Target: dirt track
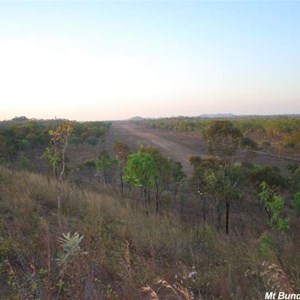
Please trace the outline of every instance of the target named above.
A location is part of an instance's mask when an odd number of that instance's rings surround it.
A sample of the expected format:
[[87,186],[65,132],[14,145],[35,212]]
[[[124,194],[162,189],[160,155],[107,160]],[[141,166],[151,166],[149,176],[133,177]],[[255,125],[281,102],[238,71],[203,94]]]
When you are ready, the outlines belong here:
[[164,155],[182,163],[184,170],[188,173],[192,173],[192,168],[189,163],[189,157],[192,156],[199,155],[203,156],[207,151],[206,145],[201,138],[184,134],[166,132],[148,129],[141,125],[138,125],[133,122],[113,122],[111,134],[109,139],[113,141],[118,140],[124,143],[127,143],[133,151],[142,145],[146,147],[151,146],[159,149]]
[[[205,140],[200,136],[196,135],[173,132],[162,131],[145,128],[143,125],[136,122],[125,121],[123,122],[113,122],[112,125],[111,131],[108,138],[108,145],[111,149],[115,141],[118,140],[129,145],[129,146],[133,152],[142,145],[146,147],[151,146],[159,148],[164,155],[182,163],[185,172],[190,175],[192,172],[192,168],[189,162],[189,157],[197,155],[203,157],[207,157],[207,148]],[[253,159],[255,163],[264,164],[268,164],[276,166],[282,169],[291,161],[287,159],[282,159],[277,156],[258,151]],[[241,160],[245,157],[246,153],[241,151],[237,159]]]

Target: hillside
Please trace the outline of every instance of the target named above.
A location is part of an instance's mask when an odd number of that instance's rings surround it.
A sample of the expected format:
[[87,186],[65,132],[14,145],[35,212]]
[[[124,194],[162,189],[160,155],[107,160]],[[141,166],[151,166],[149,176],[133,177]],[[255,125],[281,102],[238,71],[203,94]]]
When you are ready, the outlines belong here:
[[[1,167],[0,172],[0,207],[1,215],[0,240],[1,278],[0,299],[9,299],[154,299],[145,296],[150,289],[157,292],[159,299],[165,299],[168,293],[173,293],[174,299],[191,299],[192,294],[203,299],[212,299],[218,297],[225,299],[230,298],[232,294],[243,299],[259,298],[273,284],[279,284],[281,290],[292,290],[292,283],[297,287],[297,278],[290,265],[299,269],[298,244],[287,240],[283,245],[282,262],[288,272],[288,276],[278,265],[264,262],[266,258],[258,249],[258,241],[237,236],[230,238],[214,231],[209,226],[193,229],[180,222],[174,214],[164,216],[155,214],[145,215],[139,204],[133,200],[121,197],[118,193],[108,188],[99,193],[78,189],[70,184],[63,184],[61,191],[63,219],[62,233],[57,224],[56,205],[57,190],[55,181],[44,176],[26,172],[10,171]],[[171,284],[176,284],[176,288],[170,289],[167,284],[158,280],[165,280]],[[269,274],[270,268],[279,274],[274,280],[274,273]],[[276,262],[276,257],[268,256],[271,261]],[[180,293],[185,294],[184,298],[179,298]],[[74,237],[75,231],[80,236]]]
[[[0,299],[169,299],[262,299],[268,290],[299,292],[299,262],[300,168],[296,160],[285,159],[287,148],[283,146],[281,156],[258,150],[258,144],[245,135],[234,123],[228,120],[208,120],[202,133],[180,132],[160,129],[175,125],[174,120],[158,121],[159,128],[145,128],[145,124],[130,122],[71,122],[67,120],[58,125],[52,124],[47,125],[29,121],[1,128],[0,137]],[[293,120],[284,120],[284,124],[294,124]],[[297,152],[297,140],[291,150]],[[274,124],[281,124],[282,120],[275,119]],[[180,121],[179,126],[188,124]]]

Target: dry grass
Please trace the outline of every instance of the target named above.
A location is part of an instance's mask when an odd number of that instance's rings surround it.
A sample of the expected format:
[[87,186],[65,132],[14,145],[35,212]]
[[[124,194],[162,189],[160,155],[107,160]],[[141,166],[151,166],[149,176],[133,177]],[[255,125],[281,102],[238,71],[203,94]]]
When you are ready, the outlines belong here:
[[[62,236],[57,224],[56,205],[56,182],[44,176],[26,172],[17,172],[0,168],[0,265],[1,273],[0,298],[11,299],[143,299],[141,287],[149,287],[149,292],[153,291],[158,299],[165,299],[164,293],[172,291],[176,297],[188,299],[249,299],[264,295],[266,287],[262,283],[261,267],[264,257],[260,257],[257,240],[249,240],[247,244],[237,237],[228,238],[207,226],[195,229],[184,225],[173,215],[146,214],[129,199],[119,197],[117,193],[107,189],[100,193],[79,189],[68,183],[63,184],[61,192],[63,220],[63,233],[76,232],[84,236],[80,246],[82,251],[76,252],[66,264],[61,264],[57,259],[63,250],[58,238]],[[292,254],[285,253],[284,278],[295,291],[299,291],[299,263],[292,259]],[[157,282],[168,282],[168,288],[160,286]],[[294,244],[288,243],[289,247],[294,251]],[[279,261],[269,261],[274,263],[279,267]],[[295,270],[291,268],[292,262]]]

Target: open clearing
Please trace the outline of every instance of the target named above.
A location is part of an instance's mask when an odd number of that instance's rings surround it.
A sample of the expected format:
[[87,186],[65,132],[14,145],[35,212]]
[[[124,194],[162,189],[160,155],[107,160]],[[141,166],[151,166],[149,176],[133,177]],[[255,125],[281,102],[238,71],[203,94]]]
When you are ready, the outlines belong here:
[[[188,174],[192,174],[192,168],[189,162],[189,157],[198,155],[204,158],[208,156],[206,143],[203,137],[196,134],[190,134],[150,129],[145,127],[142,123],[129,121],[123,121],[117,122],[118,121],[112,123],[111,130],[108,139],[108,147],[112,150],[113,145],[116,140],[128,144],[132,151],[135,151],[138,147],[142,146],[146,147],[151,146],[159,149],[164,155],[182,163],[185,172]],[[284,169],[287,164],[292,162],[293,160],[286,158],[282,158],[274,154],[271,154],[260,151],[256,151],[255,154],[250,154],[244,151],[239,151],[238,156],[238,160],[243,160],[247,156],[248,161],[254,162],[260,164],[269,164]]]

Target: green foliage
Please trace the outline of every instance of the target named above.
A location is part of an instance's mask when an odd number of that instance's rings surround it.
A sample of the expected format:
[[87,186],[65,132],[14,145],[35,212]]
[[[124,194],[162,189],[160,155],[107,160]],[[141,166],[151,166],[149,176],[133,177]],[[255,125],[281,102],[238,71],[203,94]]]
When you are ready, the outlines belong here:
[[[300,118],[294,117],[257,117],[255,118],[237,118],[233,119],[227,118],[226,121],[229,121],[245,135],[254,134],[264,138],[278,138],[282,139],[284,145],[291,147],[299,147]],[[196,118],[178,117],[176,118],[169,118],[147,121],[144,122],[145,125],[152,128],[158,128],[164,130],[174,130],[180,132],[197,132],[204,133],[215,121],[215,119]],[[219,119],[216,121],[223,121],[225,119]],[[252,146],[257,146],[251,142]]]
[[75,136],[72,136],[70,139],[70,144],[79,145],[83,144],[83,140],[79,137]]
[[[11,160],[16,159],[18,151],[28,151],[49,144],[50,140],[54,133],[66,120],[36,121],[32,121],[27,119],[21,120],[23,121],[17,119],[0,128],[0,157]],[[83,122],[85,123],[73,122],[74,129],[70,138],[70,143],[76,145],[87,142],[95,146],[100,140],[104,140],[109,128],[112,124],[109,122]]]
[[281,196],[277,195],[275,195],[273,196],[273,200],[268,206],[268,207],[272,212],[272,216],[271,221],[270,223],[273,228],[276,228],[280,230],[284,230],[289,228],[289,224],[290,224],[289,218],[284,219],[280,218],[280,215],[284,207],[284,200]]
[[258,147],[257,143],[248,137],[242,137],[240,140],[240,144],[241,148],[247,149],[250,150],[257,150],[258,148]]
[[91,145],[97,145],[99,141],[104,140],[111,124],[111,122],[75,122],[74,125],[73,134],[72,132],[71,142],[76,143],[87,143]]
[[259,240],[260,246],[259,250],[264,256],[269,258],[273,256],[274,254],[274,250],[276,249],[276,245],[273,239],[271,234],[267,231],[266,231],[262,233]]
[[1,236],[0,237],[0,264],[2,263],[5,258],[6,260],[8,256],[11,256],[15,254],[15,249],[14,251],[15,245],[13,238],[5,238]]
[[[161,194],[173,184],[175,184],[175,194],[174,198],[175,200],[177,187],[185,176],[184,172],[182,170],[182,165],[179,163],[166,158],[155,148],[150,148],[146,149],[142,148],[137,153],[129,154],[124,170],[124,180],[136,187],[142,187],[149,192],[151,190],[155,192],[156,208],[157,213],[159,209],[159,201]],[[150,197],[148,192],[148,201]]]
[[300,217],[300,192],[297,192],[294,197],[293,203],[293,207],[295,211],[298,218]]
[[119,164],[119,161],[105,153],[103,153],[99,158],[95,160],[95,167],[98,173],[103,175],[105,183],[112,183],[115,176],[116,176],[117,168]]
[[158,150],[153,148],[145,149],[141,148],[137,153],[130,154],[128,157],[124,172],[124,180],[136,186],[144,187],[149,188],[156,188],[156,192],[160,193],[166,189],[171,183],[179,183],[185,176],[184,172],[183,172],[181,163],[175,162],[170,159],[165,158]]
[[82,252],[80,245],[81,242],[84,236],[80,236],[76,231],[71,237],[70,231],[66,234],[61,234],[64,236],[59,238],[60,244],[61,242],[62,251],[58,256],[57,261],[62,264],[65,264],[69,262],[76,256]]
[[291,163],[286,166],[286,168],[292,173],[290,174],[294,174],[297,170],[299,167],[297,163]]
[[100,171],[104,171],[108,170],[113,167],[116,167],[119,163],[120,162],[116,159],[108,156],[106,157],[101,157],[95,161],[95,165],[97,170]]
[[205,130],[204,136],[208,144],[209,153],[213,155],[217,158],[221,160],[225,164],[231,164],[234,160],[234,156],[238,148],[244,148],[250,150],[256,149],[257,147],[256,143],[248,137],[244,137],[240,129],[231,122],[227,120],[216,120],[211,123]]
[[184,173],[182,164],[179,162],[170,161],[171,165],[172,174],[172,178],[175,183],[180,183],[186,176],[186,174]]
[[272,228],[280,230],[280,231],[288,229],[290,223],[289,218],[282,219],[281,216],[285,203],[283,198],[275,193],[274,190],[271,189],[266,182],[262,182],[260,186],[261,188],[261,192],[259,193],[259,197],[261,201],[264,206],[269,218],[269,224]]
[[214,207],[218,221],[217,227],[219,227],[221,218],[224,212],[226,212],[226,232],[228,235],[229,229],[229,216],[232,204],[237,204],[241,198],[242,193],[241,186],[243,185],[245,178],[244,169],[239,165],[224,165],[223,162],[216,159],[205,159],[201,160],[191,160],[192,164],[194,161],[194,171],[190,182],[193,190],[202,203],[202,208],[204,223],[206,219],[207,207],[207,200],[209,200],[209,205]]
[[18,123],[10,125],[6,127],[0,128],[0,156],[13,160],[16,156],[19,151],[26,151],[31,149],[35,147],[44,146],[49,142],[49,138],[46,126],[36,122],[30,121],[25,121],[27,122]]
[[30,160],[27,156],[23,156],[20,160],[19,163],[20,167],[25,170],[32,170],[33,168],[32,164]]
[[[151,148],[146,150],[146,153],[148,153],[153,156],[156,172],[154,176],[155,185],[157,193],[159,193],[166,189],[171,183],[174,178],[173,177],[173,172],[174,170],[174,175],[178,175],[178,180],[183,178],[179,178],[182,174],[179,165],[172,164],[170,159],[165,158],[157,149],[156,149]],[[177,171],[176,173],[176,167],[178,167]],[[174,169],[171,168],[174,167]]]
[[151,188],[155,186],[155,179],[158,173],[157,167],[155,163],[153,155],[149,153],[138,151],[140,152],[134,153],[129,155],[124,171],[124,180],[135,186]]
[[262,182],[266,182],[269,186],[277,186],[286,187],[287,185],[286,178],[282,176],[279,172],[279,170],[271,166],[265,166],[255,165],[251,170],[249,175],[251,180],[254,184],[258,185]]
[[23,150],[28,150],[30,146],[30,142],[26,139],[25,138],[21,140],[20,143],[20,149]]
[[214,241],[215,235],[214,237],[214,232],[212,228],[206,225],[200,228],[199,233],[197,230],[196,235],[196,243],[199,244],[200,244],[201,250],[204,251],[212,247]]
[[295,131],[297,132],[292,133],[294,134],[288,135],[284,138],[283,142],[286,147],[290,147],[292,148],[299,147],[300,145],[300,131]]
[[98,143],[99,138],[98,140],[98,138],[94,136],[91,136],[87,138],[87,142],[89,145],[96,146]]
[[290,172],[290,175],[288,179],[289,186],[294,192],[298,192],[300,189],[300,168],[298,164],[294,163],[293,164],[289,164],[288,163],[287,168]]
[[64,174],[66,166],[66,150],[68,146],[68,140],[72,133],[74,127],[74,123],[69,121],[65,121],[59,125],[55,130],[49,130],[49,135],[52,137],[49,145],[46,149],[44,155],[52,169],[53,175],[60,183]]

